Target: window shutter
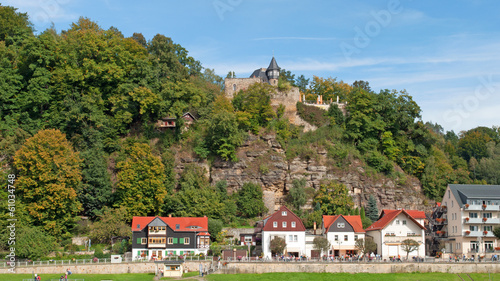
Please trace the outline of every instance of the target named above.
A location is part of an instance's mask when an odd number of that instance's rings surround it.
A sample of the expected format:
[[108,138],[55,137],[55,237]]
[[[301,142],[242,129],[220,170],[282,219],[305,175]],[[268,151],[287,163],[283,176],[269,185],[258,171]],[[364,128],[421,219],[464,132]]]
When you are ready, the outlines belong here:
[[142,238],[137,238],[137,244],[141,244],[142,242]]
[[178,238],[173,238],[173,244],[178,244]]
[[184,244],[184,238],[179,238],[179,242],[180,244]]
[[137,256],[141,256],[141,251],[139,251],[141,250],[137,251]]
[[180,255],[183,255],[184,252],[182,251],[180,251]]

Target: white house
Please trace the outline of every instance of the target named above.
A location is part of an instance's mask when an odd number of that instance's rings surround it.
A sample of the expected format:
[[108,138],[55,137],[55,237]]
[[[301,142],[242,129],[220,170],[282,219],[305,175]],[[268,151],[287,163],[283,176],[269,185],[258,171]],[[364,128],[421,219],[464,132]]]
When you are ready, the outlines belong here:
[[273,257],[270,248],[270,241],[276,237],[284,238],[286,242],[286,247],[283,254],[297,256],[306,255],[305,238],[306,230],[300,218],[292,212],[285,206],[283,206],[277,211],[263,220],[262,235],[262,245],[263,255],[266,257]]
[[363,229],[360,216],[348,216],[340,215],[330,216],[324,215],[323,220],[322,231],[332,246],[328,255],[340,256],[345,255],[353,255],[357,254],[357,250],[355,246],[356,240],[361,239],[365,239],[365,230]]
[[500,226],[500,185],[468,185],[450,184],[447,188],[437,214],[437,218],[435,218],[436,228],[434,232],[438,238],[445,242],[445,253],[454,254],[460,256],[465,255],[469,257],[477,255],[490,257],[496,249],[500,249],[500,243],[491,230]]
[[402,242],[407,239],[411,239],[417,241],[419,245],[418,249],[409,253],[409,257],[421,257],[425,256],[425,229],[424,225],[425,215],[424,211],[406,210],[383,210],[378,220],[365,230],[367,236],[371,237],[377,246],[377,253],[379,254],[385,259],[392,257],[406,257],[407,254],[401,246]]

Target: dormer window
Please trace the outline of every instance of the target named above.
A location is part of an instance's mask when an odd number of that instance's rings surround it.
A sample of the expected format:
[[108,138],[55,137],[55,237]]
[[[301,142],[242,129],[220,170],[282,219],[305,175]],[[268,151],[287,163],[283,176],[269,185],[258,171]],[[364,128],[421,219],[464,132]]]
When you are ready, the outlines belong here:
[[287,216],[287,211],[282,211],[282,216]]
[[276,222],[277,221],[273,222],[273,227],[276,228],[277,228],[278,223]]
[[176,224],[175,227],[176,230],[179,230],[180,228],[180,224]]
[[343,223],[337,223],[337,228],[345,228],[345,224]]
[[140,229],[140,224],[137,224],[137,229]]

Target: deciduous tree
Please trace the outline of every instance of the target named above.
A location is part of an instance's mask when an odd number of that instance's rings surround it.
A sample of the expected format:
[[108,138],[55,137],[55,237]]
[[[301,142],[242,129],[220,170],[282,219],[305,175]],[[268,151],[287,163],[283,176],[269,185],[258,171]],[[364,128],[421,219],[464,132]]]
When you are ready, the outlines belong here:
[[14,160],[14,165],[18,173],[17,190],[29,213],[34,219],[36,225],[43,226],[46,231],[53,235],[65,234],[74,224],[75,216],[80,209],[81,205],[76,199],[81,179],[81,160],[78,153],[74,151],[64,134],[57,130],[50,129],[41,131],[27,140],[25,144],[17,151]]

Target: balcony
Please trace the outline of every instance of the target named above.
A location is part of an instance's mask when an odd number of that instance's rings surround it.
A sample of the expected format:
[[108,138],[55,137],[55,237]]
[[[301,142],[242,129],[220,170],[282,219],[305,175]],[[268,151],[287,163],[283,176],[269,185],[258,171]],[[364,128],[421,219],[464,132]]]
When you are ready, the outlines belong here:
[[483,206],[481,205],[473,205],[465,204],[464,207],[465,210],[475,210],[480,211],[478,210],[483,210]]
[[465,220],[464,218],[464,223],[467,224],[482,224],[483,222],[482,218],[466,218]]
[[500,211],[500,205],[486,205],[486,208],[483,210],[488,211]]
[[464,231],[464,236],[467,237],[478,237],[493,238],[495,237],[492,231]]
[[148,248],[166,248],[166,244],[164,243],[149,243],[148,246]]

